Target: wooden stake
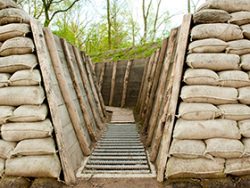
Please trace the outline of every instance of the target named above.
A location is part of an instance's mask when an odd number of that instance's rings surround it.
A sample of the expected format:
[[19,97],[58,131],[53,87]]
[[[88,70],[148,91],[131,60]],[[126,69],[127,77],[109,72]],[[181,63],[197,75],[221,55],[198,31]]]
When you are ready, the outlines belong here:
[[31,27],[35,44],[39,63],[44,83],[46,93],[50,111],[52,120],[53,120],[53,123],[55,134],[57,144],[62,167],[65,181],[68,185],[76,183],[76,179],[73,167],[70,164],[70,160],[69,162],[70,157],[68,151],[66,150],[64,141],[63,136],[62,124],[60,115],[58,111],[58,98],[52,86],[53,84],[52,85],[51,75],[53,74],[50,68],[51,59],[48,51],[43,32],[42,27],[36,20],[32,19],[31,20]]
[[106,63],[105,61],[104,63],[102,63],[101,71],[99,79],[99,85],[98,83],[99,87],[99,91],[101,92],[102,91],[102,87],[105,73]]
[[147,133],[146,145],[149,146],[150,146],[155,128],[157,124],[157,120],[159,116],[159,113],[162,102],[164,102],[163,99],[166,84],[168,75],[169,73],[169,69],[171,61],[174,55],[176,39],[177,35],[178,29],[173,29],[170,34],[169,40],[169,44],[167,50],[166,58],[164,63],[162,72],[160,78],[155,100],[152,112],[151,113],[149,122],[147,128]]
[[84,121],[89,133],[91,138],[94,142],[97,141],[97,138],[93,123],[90,118],[88,114],[87,108],[87,105],[84,100],[79,83],[80,82],[77,77],[76,75],[76,71],[73,64],[71,54],[70,54],[68,45],[65,39],[61,39],[61,41],[64,52],[69,70],[77,96],[83,115]]
[[113,62],[112,76],[111,83],[111,89],[110,93],[109,106],[112,106],[114,95],[115,88],[116,74],[117,66],[117,62]]
[[129,61],[128,60],[127,65],[124,78],[123,81],[123,90],[122,94],[121,107],[123,108],[125,106],[126,100],[127,90],[129,77],[132,64],[132,61]]
[[169,149],[171,141],[172,133],[174,126],[176,110],[178,101],[181,83],[181,82],[186,51],[189,37],[190,28],[192,16],[191,17],[191,14],[184,16],[183,22],[181,26],[179,39],[178,40],[178,44],[176,54],[176,61],[174,69],[174,75],[172,91],[171,96],[167,118],[163,133],[163,135],[161,141],[160,149],[158,155],[158,159],[156,159],[160,162],[157,164],[157,180],[161,182],[164,180],[164,174],[169,153]]

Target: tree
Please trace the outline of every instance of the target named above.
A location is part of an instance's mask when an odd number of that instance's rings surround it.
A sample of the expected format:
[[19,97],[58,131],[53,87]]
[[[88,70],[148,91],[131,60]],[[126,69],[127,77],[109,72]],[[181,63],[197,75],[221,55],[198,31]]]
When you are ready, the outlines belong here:
[[152,4],[152,0],[150,0],[150,1],[146,7],[146,0],[142,0],[142,8],[143,18],[144,28],[144,32],[143,37],[141,41],[144,42],[148,41],[147,40],[148,28],[148,20],[150,9]]
[[112,27],[111,23],[110,8],[110,0],[107,0],[107,16],[108,30],[107,29],[108,35],[108,44],[110,50],[112,48],[111,43],[111,25]]

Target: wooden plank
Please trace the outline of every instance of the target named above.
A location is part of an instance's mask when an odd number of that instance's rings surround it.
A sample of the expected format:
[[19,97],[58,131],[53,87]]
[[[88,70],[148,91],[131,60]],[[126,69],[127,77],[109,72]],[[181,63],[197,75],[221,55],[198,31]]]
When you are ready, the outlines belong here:
[[99,114],[97,110],[97,106],[95,102],[95,100],[93,96],[90,84],[88,79],[86,70],[83,64],[82,58],[80,54],[80,51],[75,47],[73,47],[73,51],[74,51],[77,62],[78,68],[79,68],[82,81],[84,84],[82,85],[86,88],[85,89],[87,96],[89,102],[91,107],[92,112],[95,118],[96,124],[100,130],[101,129],[102,129],[104,125],[101,120]]
[[167,120],[164,128],[163,135],[161,141],[160,149],[158,155],[158,160],[159,162],[157,166],[157,180],[161,182],[164,180],[164,174],[167,161],[172,134],[172,133],[174,126],[176,110],[178,102],[179,95],[184,64],[186,51],[188,42],[191,22],[192,17],[191,14],[189,14],[184,16],[182,25],[181,26],[180,31],[180,35],[178,40],[178,44],[176,52],[176,61],[174,69],[174,75],[173,84],[170,102],[168,111]]
[[58,83],[64,99],[67,106],[68,111],[76,133],[78,139],[82,150],[85,155],[89,155],[91,152],[91,147],[86,138],[83,130],[80,123],[81,122],[76,109],[72,100],[67,83],[67,81],[63,73],[63,69],[61,61],[57,52],[57,48],[54,39],[52,32],[47,28],[45,30],[45,36],[49,51],[52,61],[53,66],[57,77]]
[[111,81],[111,88],[109,102],[109,106],[112,106],[114,95],[115,84],[116,74],[117,66],[117,62],[113,62],[112,76]]
[[123,83],[123,90],[122,94],[121,107],[124,107],[125,106],[126,98],[128,84],[129,74],[130,76],[130,71],[132,64],[133,61],[129,61],[128,60],[127,65],[124,78]]
[[[51,59],[49,54],[45,40],[43,31],[41,26],[37,20],[31,19],[31,27],[36,48],[40,68],[42,75],[46,93],[50,111],[53,124],[55,132],[55,135],[62,167],[64,176],[65,183],[68,184],[73,184],[76,182],[76,178],[74,172],[73,166],[71,165],[70,154],[65,148],[65,143],[66,145],[67,140],[64,140],[63,133],[62,124],[60,114],[57,109],[58,99],[58,98],[55,92],[55,87],[53,87],[52,75],[55,75],[53,71],[50,67],[51,63]],[[81,158],[82,154],[80,153],[79,153]]]
[[143,132],[145,133],[147,131],[149,120],[151,116],[152,108],[155,100],[154,100],[156,95],[156,91],[158,86],[158,84],[161,80],[160,79],[159,81],[162,70],[162,69],[164,62],[167,49],[168,43],[168,39],[164,39],[162,42],[162,46],[160,52],[159,58],[157,64],[155,75],[154,77],[150,96],[148,100],[148,104],[146,109],[145,118],[143,125]]
[[77,96],[82,112],[85,123],[85,125],[91,138],[94,142],[97,141],[96,134],[95,129],[94,131],[94,126],[89,117],[87,109],[87,105],[84,100],[82,94],[81,89],[79,83],[78,77],[76,75],[76,71],[74,67],[72,57],[69,50],[69,47],[65,39],[61,39],[62,44],[64,51],[69,70],[73,83],[74,88],[76,92]]
[[170,34],[168,47],[167,50],[166,58],[164,63],[162,72],[160,78],[158,88],[156,94],[155,103],[154,101],[153,109],[150,115],[150,119],[147,128],[144,128],[144,130],[147,130],[147,135],[146,144],[148,147],[151,143],[153,135],[159,114],[160,109],[163,97],[166,84],[166,80],[168,76],[169,71],[169,67],[172,59],[174,55],[176,39],[177,35],[177,29],[173,29]]
[[98,84],[100,93],[102,90],[102,88],[104,77],[106,65],[106,62],[105,62],[103,63],[102,64],[101,71],[99,79],[99,83]]

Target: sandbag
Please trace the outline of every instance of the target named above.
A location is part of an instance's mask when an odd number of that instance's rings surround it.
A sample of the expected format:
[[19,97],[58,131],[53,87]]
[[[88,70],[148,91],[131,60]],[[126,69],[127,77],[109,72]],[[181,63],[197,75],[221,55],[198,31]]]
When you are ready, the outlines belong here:
[[27,33],[31,32],[30,27],[28,24],[17,24],[13,23],[15,24],[11,24],[5,25],[0,27],[0,41],[4,41],[12,38],[25,36]]
[[17,4],[12,1],[13,0],[0,0],[0,9],[13,8],[18,8]]
[[245,70],[249,71],[250,69],[250,54],[246,54],[246,55],[241,56],[241,62],[240,67],[244,70]]
[[35,122],[17,123],[11,123],[3,124],[1,128],[1,134],[3,139],[7,141],[19,141],[27,139],[38,138],[45,138],[51,136],[53,129],[51,122],[48,118],[47,120],[39,122]]
[[225,165],[225,169],[224,173],[237,176],[248,175],[250,174],[250,158],[248,157],[244,158],[228,159],[227,158]]
[[29,54],[33,53],[35,46],[34,48],[34,44],[32,40],[32,39],[25,37],[14,37],[16,38],[12,38],[4,42],[0,49],[0,55],[3,56],[18,55]]
[[6,123],[6,122],[10,116],[11,117],[13,114],[13,112],[15,108],[11,106],[0,106],[0,124]]
[[241,55],[247,54],[250,53],[250,41],[246,39],[242,39],[240,40],[239,40],[228,42],[229,46],[226,49],[226,53]]
[[9,176],[34,177],[42,177],[59,178],[61,170],[61,165],[59,160],[57,156],[55,155],[45,155],[43,156],[28,156],[15,158],[6,160],[6,165],[5,174]]
[[211,24],[201,24],[193,27],[193,28],[191,31],[191,36],[192,40],[197,40],[211,38],[216,38],[220,39],[224,41],[230,41],[234,40],[243,39],[243,35],[242,31],[239,26],[231,24],[221,23],[215,23]]
[[11,86],[33,86],[40,85],[41,81],[41,75],[39,71],[40,70],[34,69],[36,70],[21,70],[14,73],[9,80]]
[[0,87],[4,87],[8,86],[9,82],[10,74],[6,73],[0,73]]
[[250,11],[250,5],[249,0],[207,0],[207,1],[202,7],[202,9],[221,9],[230,12],[246,11]]
[[238,88],[243,87],[250,86],[250,82],[248,74],[246,72],[237,70],[233,70],[231,71],[222,71],[218,73],[219,77],[219,84],[222,86]]
[[214,23],[223,23],[228,22],[228,21],[231,17],[229,13],[223,10],[207,9],[193,13],[193,20],[195,24],[199,24]]
[[234,139],[216,138],[211,139],[205,140],[206,145],[206,149],[205,154],[207,154],[211,155],[215,157],[222,158],[227,158],[225,159],[232,158],[237,158],[242,156],[244,152],[244,147],[242,143],[238,140]]
[[5,141],[1,139],[0,140],[0,158],[5,159],[10,158],[11,156],[12,151],[15,149],[16,144],[15,142],[11,142]]
[[203,53],[193,53],[195,54],[190,54],[187,56],[186,63],[187,63],[189,67],[193,68],[204,69],[210,69],[215,71],[232,70],[239,70],[240,58],[239,56],[234,54],[230,54],[218,53],[219,54],[213,53],[209,54]]
[[220,119],[213,120],[193,121],[189,121],[181,119],[178,119],[175,125],[174,131],[173,134],[173,138],[180,139],[195,139],[193,140],[200,139],[219,138],[240,139],[241,135],[239,130],[237,126],[237,122],[232,120]]
[[179,106],[179,108],[178,117],[179,117],[185,120],[205,120],[214,119],[218,117],[222,114],[220,110],[215,106],[211,104],[207,103],[186,103],[182,102]]
[[238,91],[239,94],[238,99],[240,102],[240,103],[245,104],[250,104],[250,87],[241,87],[243,88],[239,88]]
[[241,25],[249,24],[250,22],[250,12],[246,11],[242,11],[238,12],[235,12],[231,14],[231,17],[229,21],[228,22],[232,24]]
[[45,98],[45,96],[43,88],[38,86],[31,86],[27,87],[8,87],[0,88],[0,105],[18,106],[23,105],[38,105],[42,104]]
[[6,9],[0,10],[0,25],[3,25],[11,23],[25,23],[29,24],[30,20],[30,16],[23,10],[15,8],[10,8]]
[[2,57],[0,57],[0,72],[5,73],[13,73],[20,70],[29,69],[29,70],[35,68],[38,63],[36,56],[33,54],[27,54],[23,55],[17,55]]
[[207,69],[187,69],[184,74],[184,78],[183,81],[188,85],[218,85],[219,83],[219,76],[214,71]]
[[215,178],[224,177],[224,172],[223,174],[225,160],[224,159],[216,158],[212,160],[210,159],[201,158],[193,159],[184,159],[172,157],[168,160],[167,164],[165,176],[169,179],[176,178],[181,178],[179,179],[188,178]]
[[218,105],[221,104],[228,104],[237,103],[238,93],[237,89],[228,87],[204,86],[206,85],[196,85],[194,86],[186,86],[182,87],[181,94],[180,96],[184,102],[193,103],[191,102],[198,103],[209,103]]
[[0,158],[0,176],[2,176],[4,172],[5,164],[5,160]]
[[41,104],[43,105],[24,105],[20,106],[14,110],[14,111],[12,116],[8,118],[8,121],[15,122],[32,122],[41,121],[45,120],[48,114],[48,108],[46,104]]
[[243,137],[242,142],[244,146],[244,157],[249,157],[250,155],[250,139],[248,138],[244,138]]
[[244,137],[250,138],[250,120],[242,120],[244,121],[239,121],[238,123],[241,135]]
[[227,47],[228,47],[228,43],[225,42],[219,39],[214,38],[210,38],[208,39],[204,39],[195,41],[190,43],[188,49],[190,54],[191,53],[217,53],[224,52]]
[[204,142],[200,140],[182,140],[174,139],[172,142],[170,149],[170,155],[180,158],[195,158],[204,157],[204,154],[206,147]]
[[22,156],[30,155],[45,155],[54,154],[56,153],[54,140],[51,138],[44,138],[42,139],[30,139],[24,140],[19,142],[12,153],[13,157],[14,156],[24,155]]
[[250,119],[250,107],[246,105],[242,104],[227,104],[223,105],[219,105],[218,108],[221,110],[223,118],[233,120],[239,121],[242,120]]
[[246,25],[241,26],[241,28],[243,32],[244,37],[248,39],[250,39],[250,24],[246,24]]

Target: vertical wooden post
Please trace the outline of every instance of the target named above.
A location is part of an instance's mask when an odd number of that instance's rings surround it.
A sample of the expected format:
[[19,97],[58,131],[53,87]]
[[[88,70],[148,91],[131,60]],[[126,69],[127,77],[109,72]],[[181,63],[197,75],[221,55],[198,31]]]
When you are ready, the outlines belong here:
[[111,83],[111,89],[110,93],[109,106],[112,106],[114,95],[115,88],[116,74],[117,66],[117,62],[113,62],[112,76]]
[[162,182],[164,179],[164,174],[168,157],[169,149],[171,141],[172,133],[174,126],[176,110],[178,101],[181,83],[183,69],[185,58],[186,51],[188,42],[191,22],[191,18],[192,18],[191,14],[189,14],[184,16],[183,22],[181,26],[177,49],[176,52],[176,61],[174,69],[174,75],[172,91],[171,96],[167,118],[162,137],[161,142],[160,149],[158,154],[157,173],[157,180]]
[[99,81],[98,86],[99,84],[99,91],[101,92],[102,91],[102,87],[105,73],[106,63],[105,61],[103,64],[102,62],[101,73],[100,71]]
[[127,65],[123,81],[123,90],[122,94],[121,107],[124,107],[126,102],[126,100],[127,90],[129,77],[132,64],[132,61],[128,61],[127,64]]

